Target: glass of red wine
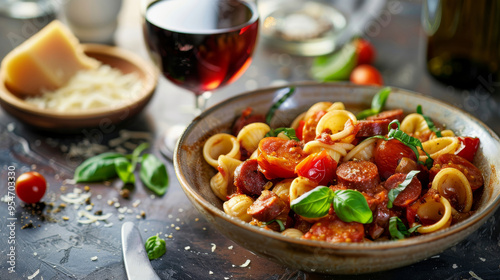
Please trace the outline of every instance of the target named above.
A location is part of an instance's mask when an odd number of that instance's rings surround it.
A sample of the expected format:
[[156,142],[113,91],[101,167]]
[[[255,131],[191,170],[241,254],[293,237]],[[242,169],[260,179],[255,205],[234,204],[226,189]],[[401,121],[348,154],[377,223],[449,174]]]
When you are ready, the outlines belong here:
[[[206,101],[211,95],[213,91],[236,80],[243,74],[250,64],[257,39],[259,20],[257,8],[254,2],[239,0],[159,0],[148,4],[144,14],[144,23],[143,28],[146,44],[152,59],[166,78],[175,85],[190,91],[195,94],[195,101],[194,114],[199,114],[205,109]],[[177,133],[167,131],[165,138],[166,147],[162,147],[163,153],[169,158],[173,153],[173,148],[181,130],[177,129]]]

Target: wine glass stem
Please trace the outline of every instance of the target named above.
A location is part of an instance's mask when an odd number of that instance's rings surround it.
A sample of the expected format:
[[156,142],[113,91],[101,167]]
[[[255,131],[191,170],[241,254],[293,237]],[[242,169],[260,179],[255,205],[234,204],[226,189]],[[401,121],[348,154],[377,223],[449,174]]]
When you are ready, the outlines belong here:
[[209,98],[211,97],[212,93],[211,91],[207,91],[203,93],[195,96],[195,112],[196,116],[202,113],[206,108],[206,104]]

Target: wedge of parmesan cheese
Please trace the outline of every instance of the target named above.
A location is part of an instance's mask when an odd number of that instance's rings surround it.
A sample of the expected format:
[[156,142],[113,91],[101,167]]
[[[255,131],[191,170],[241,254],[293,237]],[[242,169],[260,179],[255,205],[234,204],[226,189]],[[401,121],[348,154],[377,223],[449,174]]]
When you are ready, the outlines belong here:
[[100,64],[98,61],[85,55],[81,46],[77,38],[72,34],[70,30],[59,21],[55,20],[41,30],[9,53],[2,61],[1,66],[5,74],[5,81],[6,85],[19,94],[32,96],[37,95],[41,95],[43,90],[55,90],[65,85],[78,71],[88,69],[96,69]]

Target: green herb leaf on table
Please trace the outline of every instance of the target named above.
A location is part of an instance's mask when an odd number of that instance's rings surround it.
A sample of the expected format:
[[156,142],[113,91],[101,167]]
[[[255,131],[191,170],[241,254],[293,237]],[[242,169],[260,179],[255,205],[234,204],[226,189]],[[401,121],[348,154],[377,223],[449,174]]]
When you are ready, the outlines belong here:
[[151,154],[145,154],[143,156],[140,171],[140,178],[146,187],[159,196],[164,195],[168,187],[169,180],[165,165],[158,158]]
[[359,192],[354,190],[337,190],[334,197],[333,202],[334,208],[337,215],[342,221],[347,222],[357,222],[365,224],[367,223],[371,223],[373,219],[373,214],[369,207],[365,197]]
[[411,182],[416,174],[417,174],[421,171],[413,170],[407,174],[405,180],[395,188],[390,190],[388,194],[388,202],[387,206],[389,209],[393,207],[393,203],[394,201],[400,193],[406,189],[406,188]]
[[410,235],[418,229],[422,225],[418,225],[413,227],[409,229],[407,229],[405,225],[400,218],[396,216],[392,216],[389,220],[389,231],[392,238],[393,239],[395,239],[400,240],[410,236]]
[[301,141],[297,138],[296,134],[295,129],[282,127],[282,128],[271,129],[265,136],[266,137],[277,137],[281,132],[291,140],[297,141]]
[[120,158],[126,159],[126,157],[119,153],[113,153],[104,153],[90,158],[86,160],[76,168],[75,172],[74,177],[75,182],[93,182],[102,181],[114,178],[117,176],[115,165],[115,159]]
[[286,89],[287,91],[278,101],[271,106],[267,114],[266,115],[266,123],[269,124],[270,124],[276,110],[290,97],[295,93],[295,87],[291,87]]
[[298,214],[305,217],[310,218],[317,218],[325,216],[328,213],[332,203],[334,194],[330,188],[323,186],[319,186],[308,192],[307,192],[291,202],[291,209]]
[[135,183],[135,179],[134,170],[135,168],[130,161],[123,157],[121,157],[115,159],[115,169],[118,176],[125,184],[133,184]]
[[145,248],[149,259],[152,260],[156,259],[160,257],[166,253],[166,241],[159,237],[159,235],[155,235],[148,238],[145,244]]
[[389,87],[385,87],[375,94],[372,100],[371,108],[362,111],[356,115],[357,120],[358,119],[364,119],[370,116],[376,115],[380,113],[385,105],[386,102],[391,92],[391,88]]
[[431,119],[431,118],[423,114],[422,107],[421,105],[418,105],[416,110],[418,114],[422,115],[427,124],[429,129],[435,133],[437,137],[442,137],[441,131],[437,129],[435,125]]

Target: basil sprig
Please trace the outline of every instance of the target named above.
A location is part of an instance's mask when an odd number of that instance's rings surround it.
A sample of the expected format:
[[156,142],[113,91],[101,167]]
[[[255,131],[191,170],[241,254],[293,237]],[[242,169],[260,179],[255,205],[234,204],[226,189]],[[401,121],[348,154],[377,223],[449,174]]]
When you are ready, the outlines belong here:
[[429,129],[435,133],[437,137],[442,137],[441,132],[441,131],[437,129],[432,120],[427,116],[423,114],[422,107],[421,105],[418,105],[416,111],[418,114],[422,115],[427,124]]
[[288,90],[277,102],[273,104],[266,115],[266,123],[269,124],[271,123],[271,120],[274,115],[275,112],[281,105],[283,103],[290,97],[295,93],[295,87],[291,87],[286,89],[288,89]]
[[372,100],[371,108],[362,111],[356,115],[357,119],[364,119],[370,116],[375,115],[376,115],[381,112],[391,92],[391,88],[389,87],[385,87],[375,94],[375,95]]
[[392,238],[392,239],[396,239],[400,240],[410,236],[410,235],[418,229],[422,225],[418,225],[413,227],[409,229],[407,229],[405,225],[400,218],[396,216],[392,216],[389,220],[389,232]]
[[[376,135],[366,139],[365,141],[369,139],[374,138],[382,139],[387,141],[395,139],[406,145],[408,147],[415,153],[417,159],[417,163],[421,164],[425,166],[429,169],[432,168],[433,160],[427,152],[423,148],[421,141],[411,136],[400,130],[400,123],[398,120],[394,120],[389,123],[388,127],[390,130],[387,137],[380,135]],[[419,153],[417,147],[421,148],[421,149],[427,156],[426,162],[423,162],[418,160],[420,154]],[[397,123],[397,128],[393,130],[392,125]]]
[[144,154],[141,156],[142,152],[150,146],[146,143],[143,143],[134,150],[132,154],[126,155],[118,153],[105,153],[89,158],[76,168],[74,176],[74,180],[78,183],[83,182],[95,182],[113,179],[118,177],[122,180],[124,184],[133,184],[136,182],[134,173],[138,163],[141,163],[140,174],[140,179],[145,186],[159,196],[164,195],[168,187],[168,174],[165,165],[157,158],[151,154]]
[[373,215],[364,196],[360,192],[353,190],[340,190],[334,191],[325,186],[319,186],[304,194],[291,202],[291,209],[299,215],[309,218],[318,218],[327,215],[332,204],[337,215],[343,222],[357,222],[365,224],[371,223],[373,219]]
[[389,209],[393,207],[393,203],[394,201],[400,193],[406,189],[406,188],[411,182],[416,174],[417,174],[421,171],[415,170],[413,170],[407,174],[405,180],[395,188],[390,190],[388,194],[388,202],[387,206]]
[[264,136],[267,137],[277,137],[281,132],[291,140],[298,141],[300,141],[296,135],[295,129],[291,128],[288,128],[282,127],[280,128],[272,129]]
[[157,233],[157,235],[149,237],[145,243],[145,248],[149,259],[151,260],[156,259],[160,257],[164,254],[166,253],[166,243]]
[[285,227],[282,221],[277,219],[273,219],[273,220],[266,222],[261,223],[265,226],[271,224],[275,222],[279,225],[280,229],[280,233],[281,232],[285,230]]

